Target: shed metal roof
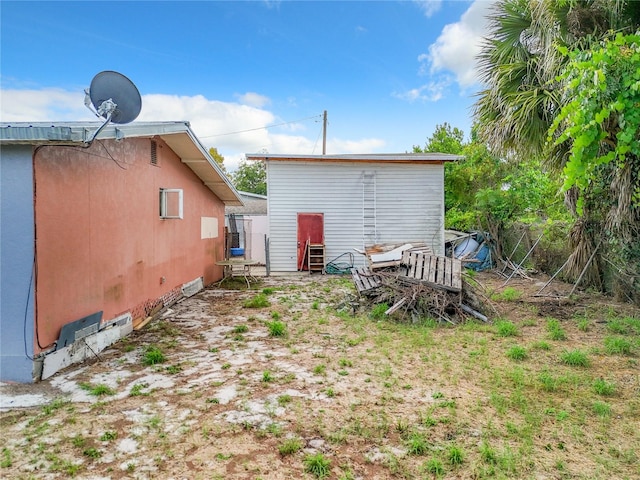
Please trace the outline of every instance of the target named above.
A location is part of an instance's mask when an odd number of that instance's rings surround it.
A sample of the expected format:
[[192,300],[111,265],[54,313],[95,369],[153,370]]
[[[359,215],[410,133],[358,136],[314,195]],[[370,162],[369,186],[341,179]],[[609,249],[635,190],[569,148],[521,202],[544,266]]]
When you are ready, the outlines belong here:
[[247,160],[282,161],[321,162],[331,163],[332,162],[353,162],[376,163],[438,163],[461,160],[463,157],[459,155],[440,153],[397,153],[375,154],[349,154],[327,155],[297,155],[263,154],[246,154]]
[[[190,128],[189,122],[183,121],[173,122],[135,122],[124,125],[109,124],[97,135],[96,139],[120,139],[136,137],[150,137],[157,136],[167,143],[181,159],[225,205],[241,206],[243,203],[236,189]],[[103,122],[2,122],[0,126],[0,145],[18,144],[41,145],[82,145],[87,143],[97,129],[101,126]]]

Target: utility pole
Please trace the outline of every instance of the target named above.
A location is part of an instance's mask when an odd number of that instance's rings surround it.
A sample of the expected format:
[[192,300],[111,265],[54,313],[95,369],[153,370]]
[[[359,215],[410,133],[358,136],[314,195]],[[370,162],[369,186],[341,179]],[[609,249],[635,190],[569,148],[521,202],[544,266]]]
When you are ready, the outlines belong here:
[[322,154],[326,156],[326,140],[327,120],[327,112],[328,111],[324,110],[323,117],[323,143]]

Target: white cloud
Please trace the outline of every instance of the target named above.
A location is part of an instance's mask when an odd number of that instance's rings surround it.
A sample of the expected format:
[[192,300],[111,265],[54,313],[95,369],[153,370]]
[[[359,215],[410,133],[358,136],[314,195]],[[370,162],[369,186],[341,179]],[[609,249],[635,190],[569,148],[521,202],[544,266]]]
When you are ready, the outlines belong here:
[[486,17],[493,5],[493,1],[483,0],[476,0],[462,16],[460,21],[445,26],[435,43],[429,46],[429,53],[420,55],[418,59],[421,64],[420,71],[426,73],[452,72],[455,76],[458,83],[463,89],[471,86],[478,82],[476,67],[476,56],[480,51],[482,38],[487,34],[487,22]]
[[397,98],[411,103],[417,101],[435,102],[439,100],[443,97],[444,93],[451,83],[449,79],[445,77],[431,82],[430,82],[419,87],[402,92],[394,92],[392,95]]
[[244,94],[236,94],[235,96],[238,100],[242,104],[260,108],[270,104],[271,100],[267,97],[254,92],[248,92]]
[[[253,105],[211,100],[201,95],[184,96],[152,94],[142,96],[142,109],[137,121],[189,121],[194,132],[206,148],[216,147],[219,153],[225,157],[225,165],[229,171],[235,170],[245,154],[263,151],[276,154],[322,154],[322,144],[319,138],[320,126],[310,119],[308,124],[301,121],[289,123],[279,118],[271,111]],[[94,114],[84,106],[84,91],[72,92],[54,88],[36,90],[0,90],[0,118],[2,122],[94,121],[98,120]],[[328,138],[327,143],[327,153],[370,153],[384,146],[384,141],[377,139],[345,140]],[[269,98],[255,93],[243,95],[243,100],[261,101]],[[264,127],[282,123],[287,124],[271,128]]]
[[442,4],[442,0],[413,0],[420,8],[423,12],[426,17],[429,18],[438,11],[440,10]]

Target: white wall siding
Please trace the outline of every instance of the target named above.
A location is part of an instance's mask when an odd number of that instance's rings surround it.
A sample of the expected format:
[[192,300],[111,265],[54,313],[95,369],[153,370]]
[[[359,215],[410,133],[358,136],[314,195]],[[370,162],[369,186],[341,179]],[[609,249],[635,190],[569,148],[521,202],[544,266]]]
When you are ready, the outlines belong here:
[[[444,215],[443,188],[444,169],[442,164],[412,164],[278,161],[267,162],[270,257],[272,271],[297,271],[297,213],[323,213],[327,262],[344,253],[363,248],[363,178],[365,173],[375,173],[376,183],[376,221],[377,243],[398,243],[408,241],[429,243],[438,254],[443,252],[444,235],[443,224]],[[356,265],[364,265],[364,257],[355,253]]]

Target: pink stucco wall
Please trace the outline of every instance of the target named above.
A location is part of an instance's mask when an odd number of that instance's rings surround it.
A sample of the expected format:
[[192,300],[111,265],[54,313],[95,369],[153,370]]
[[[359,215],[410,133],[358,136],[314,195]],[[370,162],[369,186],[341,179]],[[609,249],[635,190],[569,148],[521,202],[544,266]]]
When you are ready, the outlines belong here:
[[[161,139],[157,139],[157,165],[151,165],[151,138],[133,138],[120,141],[94,142],[89,149],[47,146],[37,149],[34,158],[37,274],[36,278],[37,326],[40,346],[45,347],[57,339],[62,325],[103,309],[103,319],[107,320],[127,311],[137,312],[189,281],[203,276],[205,285],[220,279],[223,271],[214,263],[224,257],[224,205]],[[184,190],[184,219],[159,219],[159,192],[160,188],[178,188]],[[201,217],[218,217],[218,238],[201,239]]]

